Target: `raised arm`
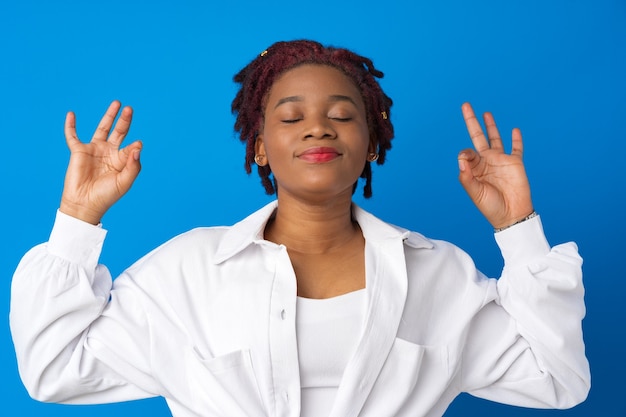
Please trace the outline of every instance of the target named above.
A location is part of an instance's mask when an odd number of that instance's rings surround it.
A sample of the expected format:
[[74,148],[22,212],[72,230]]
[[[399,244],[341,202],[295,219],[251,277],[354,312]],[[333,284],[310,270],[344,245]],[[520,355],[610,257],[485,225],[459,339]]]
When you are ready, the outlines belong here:
[[130,107],[125,107],[114,126],[114,121],[120,110],[122,104],[118,101],[113,101],[102,118],[90,143],[82,143],[76,135],[76,117],[72,111],[67,114],[65,124],[65,136],[71,155],[66,175],[60,207],[60,211],[66,214],[92,224],[98,224],[106,211],[129,190],[141,169],[139,157],[142,146],[141,141],[136,141],[125,147],[120,147],[130,128],[133,112]]
[[[129,107],[122,109],[118,122],[113,123],[121,108],[120,102],[114,101],[109,107],[99,124],[91,142],[83,143],[77,138],[74,113],[68,113],[65,125],[66,140],[71,152],[60,209],[48,242],[36,246],[26,253],[17,268],[12,280],[10,322],[20,375],[30,395],[42,401],[85,403],[118,401],[153,396],[161,389],[150,375],[149,334],[135,293],[129,292],[115,308],[111,308],[112,278],[106,266],[97,264],[107,230],[91,225],[99,223],[106,210],[128,191],[140,171],[139,154],[142,144],[136,141],[124,148],[119,148],[130,127],[133,110]],[[90,349],[90,343],[97,344],[99,339],[108,341],[123,353],[108,364]],[[108,323],[120,323],[109,332],[101,330]],[[119,314],[120,320],[102,319],[105,314]],[[140,352],[134,358],[130,352]]]
[[[586,398],[590,387],[590,373],[584,345],[581,322],[585,315],[584,290],[582,279],[582,261],[574,242],[561,244],[551,248],[544,235],[541,220],[537,218],[495,235],[504,259],[504,266],[501,277],[494,281],[493,303],[486,305],[475,319],[474,330],[480,337],[469,338],[465,349],[463,389],[477,396],[507,403],[535,407],[566,408],[574,406]],[[470,105],[466,102],[461,108],[474,148],[461,151],[458,156],[460,172],[459,179],[474,203],[496,229],[506,228],[521,221],[533,213],[529,184],[522,160],[523,146],[520,129],[513,129],[511,152],[507,155],[493,117],[489,112],[483,115],[486,137]]]

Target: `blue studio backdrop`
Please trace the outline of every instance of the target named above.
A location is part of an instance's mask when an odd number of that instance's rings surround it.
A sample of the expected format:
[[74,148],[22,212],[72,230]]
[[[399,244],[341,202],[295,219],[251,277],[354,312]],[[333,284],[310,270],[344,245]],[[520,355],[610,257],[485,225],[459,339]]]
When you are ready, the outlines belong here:
[[536,205],[551,244],[575,240],[584,258],[587,312],[583,327],[593,376],[591,394],[584,404],[567,411],[531,410],[495,404],[463,395],[454,402],[445,416],[626,416],[626,354],[624,238],[626,234],[624,163],[626,152],[626,4],[625,0],[405,1],[216,2],[185,0],[83,2],[79,0],[0,2],[0,115],[2,143],[0,225],[0,308],[5,318],[0,329],[1,415],[92,416],[170,415],[162,399],[98,406],[43,405],[29,398],[19,379],[8,324],[10,280],[19,259],[32,246],[47,239],[59,201],[69,154],[62,134],[65,112],[76,111],[79,137],[89,140],[101,115],[114,98],[135,108],[135,118],[128,140],[143,139],[143,170],[132,190],[102,220],[109,232],[101,259],[115,275],[151,249],[175,235],[197,226],[232,224],[269,201],[255,175],[244,174],[244,148],[233,133],[230,103],[236,90],[231,76],[274,41],[307,38],[351,49],[370,57],[385,74],[382,85],[395,102],[391,112],[397,135],[385,166],[374,166],[374,197],[367,201],[355,196],[357,203],[387,221],[457,244],[468,252],[487,275],[498,276],[503,264],[489,225],[478,213],[457,181],[457,151],[471,145],[459,110],[462,103],[470,100],[477,112],[492,111],[503,135],[509,138],[512,127],[521,127],[525,142],[525,158]]

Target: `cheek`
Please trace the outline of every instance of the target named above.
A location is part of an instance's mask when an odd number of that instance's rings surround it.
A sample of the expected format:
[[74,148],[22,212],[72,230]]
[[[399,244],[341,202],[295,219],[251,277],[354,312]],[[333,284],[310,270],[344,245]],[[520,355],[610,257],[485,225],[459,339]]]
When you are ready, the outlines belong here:
[[266,136],[266,139],[264,143],[266,154],[270,157],[274,155],[279,155],[285,152],[285,147],[283,143],[281,143],[280,139],[277,139],[276,135],[269,134],[271,135]]
[[371,130],[367,127],[365,127],[361,133],[363,140],[363,145],[366,154],[370,152],[373,147],[373,146],[376,142],[373,135],[372,134]]
[[280,169],[280,166],[286,164],[291,158],[292,154],[291,149],[286,142],[276,139],[276,137],[272,137],[264,142],[264,146],[265,154],[267,158],[269,164],[273,171]]

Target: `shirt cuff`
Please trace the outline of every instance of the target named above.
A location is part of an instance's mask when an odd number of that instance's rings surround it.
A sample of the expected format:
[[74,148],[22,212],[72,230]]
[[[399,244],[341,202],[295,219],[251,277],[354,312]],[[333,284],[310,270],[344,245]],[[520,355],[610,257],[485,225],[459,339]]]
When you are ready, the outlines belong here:
[[97,265],[107,231],[99,226],[96,226],[65,214],[57,210],[55,222],[47,245],[48,252],[54,255],[67,260],[73,263],[93,266]]
[[502,253],[506,267],[513,267],[517,265],[525,265],[537,258],[544,256],[550,252],[550,246],[545,236],[541,222],[540,215],[530,219],[494,234],[497,243]]

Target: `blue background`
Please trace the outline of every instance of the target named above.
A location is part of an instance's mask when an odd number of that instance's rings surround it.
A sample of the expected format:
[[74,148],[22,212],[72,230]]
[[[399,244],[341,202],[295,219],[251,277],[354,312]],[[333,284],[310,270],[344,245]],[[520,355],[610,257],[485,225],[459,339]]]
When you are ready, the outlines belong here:
[[140,412],[154,416],[170,415],[162,399],[120,404],[82,407],[40,404],[30,399],[19,381],[8,326],[10,277],[21,256],[32,245],[46,240],[58,205],[68,153],[63,136],[63,118],[68,109],[77,112],[79,137],[87,141],[108,103],[115,98],[135,108],[135,119],[129,137],[144,140],[143,171],[130,193],[105,216],[104,223],[109,232],[102,259],[115,274],[161,242],[194,226],[232,224],[268,201],[255,174],[247,177],[243,171],[244,149],[233,134],[230,103],[235,91],[231,76],[274,41],[311,37],[329,45],[345,46],[370,57],[387,74],[381,84],[395,101],[392,113],[397,135],[385,166],[374,168],[374,198],[356,202],[388,221],[455,243],[468,251],[486,274],[498,277],[502,262],[489,226],[469,201],[457,180],[457,151],[470,145],[460,113],[461,102],[470,100],[478,112],[493,111],[504,136],[516,125],[522,128],[534,200],[552,244],[575,239],[583,255],[588,311],[584,326],[594,382],[588,401],[565,412],[528,410],[490,403],[464,395],[454,402],[445,416],[503,415],[510,416],[626,416],[626,354],[624,238],[626,233],[624,163],[626,156],[626,4],[625,0],[571,1],[448,1],[430,2],[354,1],[268,2],[132,1],[111,0],[99,2],[61,1],[3,1],[0,6],[0,119],[1,125],[0,308],[5,318],[0,333],[1,390],[2,415],[133,416]]

